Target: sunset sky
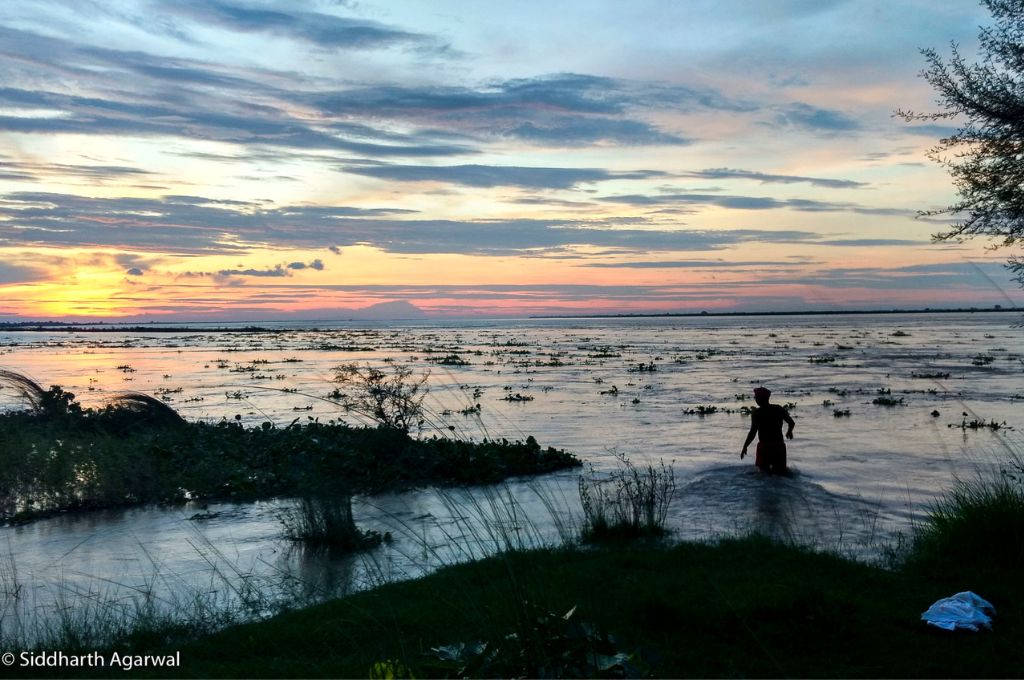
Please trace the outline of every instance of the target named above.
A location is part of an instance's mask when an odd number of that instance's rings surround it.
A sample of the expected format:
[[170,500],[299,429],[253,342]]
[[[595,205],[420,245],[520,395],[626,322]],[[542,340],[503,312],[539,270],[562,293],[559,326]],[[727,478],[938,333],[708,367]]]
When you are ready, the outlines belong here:
[[970,56],[987,14],[972,0],[686,0],[471,2],[404,0],[7,0],[0,8],[0,319],[112,318],[157,320],[343,318],[346,311],[399,300],[433,315],[502,315],[1018,305],[1024,296],[1002,265],[1009,252],[988,252],[984,243],[934,244],[929,237],[946,222],[917,218],[917,211],[943,207],[955,197],[948,176],[924,154],[949,128],[902,121],[895,109],[934,110],[934,95],[920,76],[923,46],[947,52],[953,40]]

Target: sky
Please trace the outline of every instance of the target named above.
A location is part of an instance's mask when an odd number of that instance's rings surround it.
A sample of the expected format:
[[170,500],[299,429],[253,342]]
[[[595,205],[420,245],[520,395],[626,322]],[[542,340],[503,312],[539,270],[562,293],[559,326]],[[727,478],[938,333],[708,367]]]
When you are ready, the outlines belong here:
[[1024,299],[1003,263],[1008,254],[982,242],[934,243],[950,218],[918,216],[951,203],[956,194],[946,173],[925,154],[952,127],[902,120],[895,110],[935,111],[934,94],[920,76],[926,46],[947,54],[952,40],[969,56],[988,17],[973,0],[630,0],[491,1],[399,0],[7,0],[0,7],[0,319],[229,320],[291,318],[330,319],[375,306],[435,316],[471,316],[1009,306]]

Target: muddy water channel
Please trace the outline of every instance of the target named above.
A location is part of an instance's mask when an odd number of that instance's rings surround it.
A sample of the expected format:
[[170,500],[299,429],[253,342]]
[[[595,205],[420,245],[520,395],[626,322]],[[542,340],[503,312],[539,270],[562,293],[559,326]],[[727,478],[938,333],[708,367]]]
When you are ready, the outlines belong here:
[[[429,421],[424,432],[471,439],[536,437],[539,442],[575,452],[599,475],[616,469],[618,453],[638,464],[667,462],[678,485],[667,523],[679,539],[702,539],[754,530],[868,560],[878,558],[956,478],[996,469],[1020,446],[1024,417],[1024,334],[1014,313],[490,321],[460,324],[353,327],[312,323],[288,328],[217,330],[0,332],[0,365],[72,391],[87,405],[128,389],[159,395],[189,419],[237,419],[252,425],[309,418],[359,420],[330,401],[335,367],[346,362],[403,364],[430,374]],[[280,517],[293,506],[289,498],[253,503],[127,509],[56,517],[0,529],[0,633],[22,639],[45,637],[45,630],[77,620],[110,626],[142,616],[206,617],[212,621],[264,616],[279,609],[422,573],[512,545],[553,545],[577,534],[581,516],[576,470],[487,488],[412,492],[356,499],[354,510],[359,526],[391,534],[392,541],[360,556],[340,556],[304,550],[285,539]],[[737,457],[749,424],[750,391],[756,384],[765,384],[796,419],[796,437],[790,445],[791,478],[765,478]],[[0,392],[0,408],[15,408],[12,396]]]

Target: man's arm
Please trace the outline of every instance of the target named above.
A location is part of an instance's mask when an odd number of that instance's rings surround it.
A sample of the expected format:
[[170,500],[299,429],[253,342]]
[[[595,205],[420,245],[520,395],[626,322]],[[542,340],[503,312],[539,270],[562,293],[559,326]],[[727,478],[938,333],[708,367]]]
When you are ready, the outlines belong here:
[[782,414],[783,412],[783,420],[787,423],[788,427],[785,437],[788,439],[793,439],[793,431],[795,424],[794,420],[783,407]]
[[747,450],[750,444],[756,436],[757,428],[757,423],[753,415],[751,417],[751,426],[743,446],[740,456],[741,460],[747,455]]

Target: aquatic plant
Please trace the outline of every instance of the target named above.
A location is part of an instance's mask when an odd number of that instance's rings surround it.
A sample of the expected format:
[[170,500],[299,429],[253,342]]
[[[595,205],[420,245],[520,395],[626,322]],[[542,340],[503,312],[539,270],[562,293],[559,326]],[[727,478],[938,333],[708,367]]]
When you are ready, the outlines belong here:
[[657,366],[653,361],[646,364],[642,362],[634,366],[630,366],[627,370],[627,372],[634,373],[653,372],[657,372]]
[[881,395],[872,400],[872,404],[876,405],[889,407],[894,406],[900,406],[905,405],[904,398],[902,397],[894,398],[885,394],[881,394]]
[[1005,430],[1012,430],[1014,427],[1008,426],[1005,421],[1001,423],[993,420],[986,421],[984,418],[974,418],[968,421],[968,413],[962,412],[963,420],[958,424],[952,423],[947,425],[950,428],[958,428],[965,431],[969,429],[971,430],[988,429],[994,431]]
[[441,365],[448,366],[466,366],[471,365],[469,361],[464,359],[459,355],[455,353],[451,353],[441,357],[431,357],[427,359],[427,361]]
[[105,407],[84,409],[66,392],[49,391],[62,397],[63,410],[54,417],[52,409],[0,412],[0,522],[21,521],[59,511],[183,501],[187,499],[250,499],[277,496],[300,496],[312,489],[310,480],[343,481],[352,491],[367,492],[399,489],[420,484],[452,484],[491,483],[516,475],[544,472],[580,465],[573,455],[551,448],[543,449],[531,436],[524,441],[458,441],[441,438],[417,439],[396,427],[353,427],[341,422],[322,423],[312,418],[280,428],[267,420],[258,427],[244,428],[239,419],[215,423],[187,422],[159,399],[142,395],[122,395]]
[[808,358],[808,362],[814,364],[830,364],[836,362],[836,356],[828,354],[824,354],[822,355],[815,355]]
[[673,468],[660,461],[657,467],[651,464],[639,468],[623,454],[616,454],[618,468],[607,475],[598,475],[591,466],[589,475],[581,475],[578,484],[581,503],[584,515],[583,540],[587,541],[632,538],[663,535],[669,508],[674,498],[676,484]]

